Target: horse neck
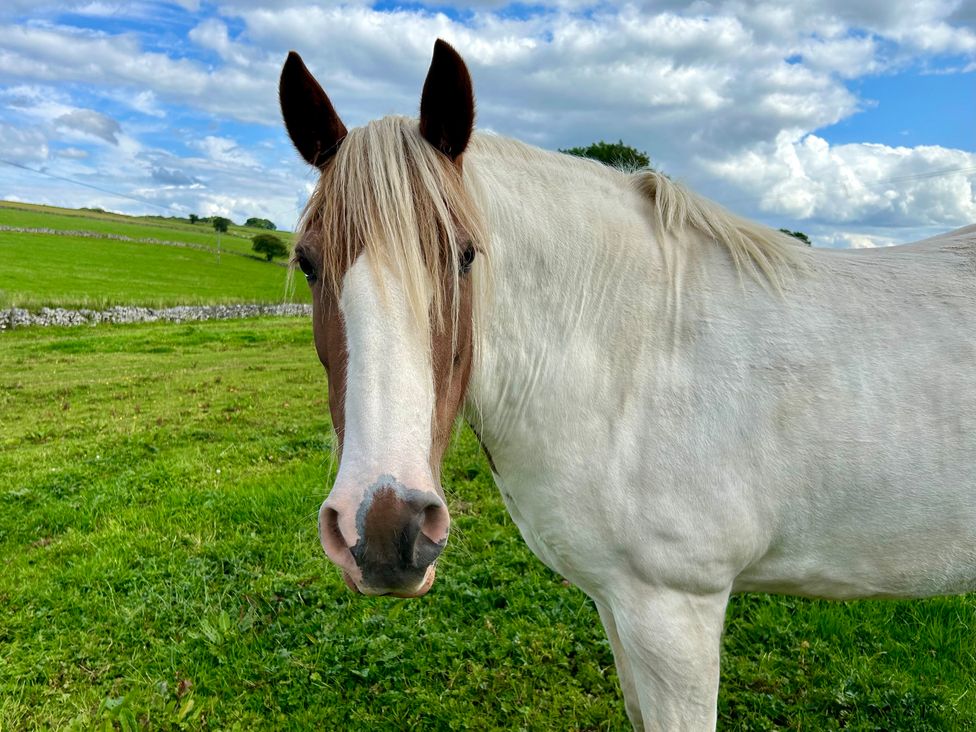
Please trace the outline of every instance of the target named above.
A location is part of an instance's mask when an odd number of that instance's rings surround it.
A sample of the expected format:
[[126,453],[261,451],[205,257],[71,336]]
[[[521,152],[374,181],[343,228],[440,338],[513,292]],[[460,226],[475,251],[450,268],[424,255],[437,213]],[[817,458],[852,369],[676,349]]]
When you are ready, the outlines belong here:
[[553,431],[578,421],[579,404],[604,405],[608,412],[617,408],[626,395],[629,380],[646,371],[640,364],[647,356],[646,325],[666,303],[651,295],[656,279],[661,279],[664,267],[654,243],[648,202],[631,184],[627,175],[597,165],[559,155],[528,151],[499,160],[486,155],[465,162],[474,177],[491,235],[493,284],[475,325],[477,356],[469,391],[466,414],[492,453],[528,448],[540,436],[540,422],[545,422],[548,438],[561,439]]

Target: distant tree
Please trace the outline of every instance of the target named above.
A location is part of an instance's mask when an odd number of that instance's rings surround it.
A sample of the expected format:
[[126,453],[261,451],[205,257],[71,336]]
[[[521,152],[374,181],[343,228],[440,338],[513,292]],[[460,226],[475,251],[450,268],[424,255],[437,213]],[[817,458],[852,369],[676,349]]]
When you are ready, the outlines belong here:
[[252,238],[252,250],[256,252],[264,255],[269,262],[275,257],[283,257],[288,255],[289,251],[287,245],[278,237],[272,234],[258,234]]
[[600,161],[608,165],[626,170],[650,167],[650,159],[646,153],[625,144],[621,140],[616,143],[609,143],[602,141],[594,143],[586,147],[575,147],[559,151],[575,156],[590,158]]
[[780,231],[797,239],[802,242],[808,246],[813,246],[809,238],[805,233],[798,231],[791,231],[785,228],[781,228]]
[[190,213],[188,217],[189,219],[190,224],[196,224],[199,220],[200,222],[200,218],[198,215]]
[[221,242],[220,235],[227,232],[229,227],[233,222],[225,217],[215,216],[209,219],[213,227],[217,233],[217,263],[220,264],[221,254]]
[[267,219],[251,217],[247,219],[244,225],[247,227],[259,228],[271,230],[276,230],[276,227],[274,223]]

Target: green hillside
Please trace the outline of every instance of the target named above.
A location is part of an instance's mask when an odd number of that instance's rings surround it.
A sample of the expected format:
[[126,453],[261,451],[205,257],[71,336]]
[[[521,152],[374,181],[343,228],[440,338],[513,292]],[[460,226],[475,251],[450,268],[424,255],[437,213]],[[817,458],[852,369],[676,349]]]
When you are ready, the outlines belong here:
[[[218,262],[216,233],[209,223],[191,224],[184,220],[152,217],[130,217],[102,212],[0,202],[0,226],[29,230],[21,231],[0,228],[0,308],[17,307],[32,309],[48,306],[101,308],[116,305],[158,306],[197,304],[308,302],[308,292],[305,286],[288,288],[288,272],[279,262],[269,264],[251,253],[250,237],[265,230],[237,226],[221,236],[221,255]],[[290,245],[291,233],[276,233]]]
[[[135,238],[151,238],[167,241],[185,242],[216,249],[217,244],[216,233],[209,222],[191,223],[186,219],[151,216],[130,216],[89,209],[70,209],[18,202],[0,201],[0,225],[29,228],[49,228],[61,231],[72,231],[81,230],[119,235]],[[232,225],[227,233],[221,235],[221,250],[251,254],[250,241],[253,236],[260,233],[268,233],[266,229]],[[278,230],[273,233],[290,245],[292,240],[292,232]]]

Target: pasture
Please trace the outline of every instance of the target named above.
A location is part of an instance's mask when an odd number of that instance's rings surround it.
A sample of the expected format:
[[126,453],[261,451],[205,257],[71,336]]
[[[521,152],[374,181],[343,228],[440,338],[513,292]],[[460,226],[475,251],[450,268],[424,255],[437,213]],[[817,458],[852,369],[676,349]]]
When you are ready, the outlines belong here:
[[[80,231],[173,242],[188,246],[177,246],[55,233],[0,231],[0,308],[17,307],[36,309],[41,307],[102,308],[118,305],[136,305],[156,307],[199,304],[308,302],[307,287],[288,289],[286,268],[249,256],[238,256],[250,251],[250,239],[224,234],[222,240],[223,255],[218,263],[215,249],[200,249],[215,246],[215,233],[209,224],[188,225],[93,212],[18,206],[14,209],[5,204],[0,207],[0,225],[22,228],[49,229],[59,232]],[[235,227],[252,235],[259,231]]]
[[[610,650],[591,602],[531,556],[508,517],[469,429],[459,429],[444,463],[443,478],[454,523],[432,592],[420,600],[357,597],[349,593],[318,547],[315,515],[334,472],[324,374],[315,356],[308,322],[285,319],[11,331],[0,338],[0,729],[84,729],[112,725],[118,729],[627,729]],[[732,599],[723,650],[719,726],[723,729],[963,730],[976,728],[976,596],[909,602],[832,603],[744,595]]]

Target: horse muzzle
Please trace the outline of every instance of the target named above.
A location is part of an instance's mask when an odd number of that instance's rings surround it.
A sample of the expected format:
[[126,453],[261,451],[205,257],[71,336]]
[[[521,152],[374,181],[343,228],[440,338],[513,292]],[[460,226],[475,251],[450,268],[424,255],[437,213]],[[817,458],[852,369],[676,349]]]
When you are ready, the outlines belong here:
[[446,544],[449,532],[450,518],[444,502],[435,492],[409,488],[388,475],[383,475],[360,495],[358,501],[350,500],[356,492],[337,484],[319,511],[319,532],[321,543],[328,557],[342,569],[344,581],[352,589],[363,594],[415,597],[425,594],[434,582],[436,561]]

